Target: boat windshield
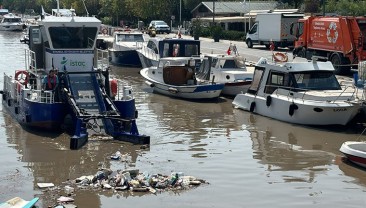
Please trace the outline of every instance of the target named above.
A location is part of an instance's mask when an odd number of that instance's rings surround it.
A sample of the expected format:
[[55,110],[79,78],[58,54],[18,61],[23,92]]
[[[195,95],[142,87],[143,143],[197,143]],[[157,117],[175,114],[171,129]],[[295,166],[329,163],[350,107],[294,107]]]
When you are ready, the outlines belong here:
[[312,71],[310,72],[302,72],[292,73],[293,79],[294,77],[295,86],[292,86],[300,89],[319,90],[340,90],[341,88],[339,83],[333,72],[329,71]]
[[52,44],[55,49],[62,49],[66,48],[71,49],[81,49],[92,48],[94,45],[95,40],[98,28],[96,27],[50,27],[49,30],[51,40]]
[[4,18],[3,21],[3,23],[17,23],[22,22],[21,19],[22,18]]
[[245,63],[243,63],[234,59],[226,59],[228,60],[223,59],[219,61],[220,66],[225,69],[230,68],[245,68]]
[[117,37],[117,42],[144,42],[143,35],[141,34],[118,34]]

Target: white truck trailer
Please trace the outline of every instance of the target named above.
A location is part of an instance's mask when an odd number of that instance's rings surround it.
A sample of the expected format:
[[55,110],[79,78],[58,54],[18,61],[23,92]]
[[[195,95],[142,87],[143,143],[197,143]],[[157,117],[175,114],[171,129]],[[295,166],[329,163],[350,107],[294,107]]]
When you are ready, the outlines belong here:
[[299,19],[304,17],[304,14],[300,13],[267,13],[257,13],[256,21],[249,31],[246,36],[246,41],[248,48],[252,48],[254,44],[259,45],[264,45],[269,48],[272,40],[275,48],[280,47],[286,47],[293,48],[294,44],[295,36],[290,34],[291,23],[295,22]]

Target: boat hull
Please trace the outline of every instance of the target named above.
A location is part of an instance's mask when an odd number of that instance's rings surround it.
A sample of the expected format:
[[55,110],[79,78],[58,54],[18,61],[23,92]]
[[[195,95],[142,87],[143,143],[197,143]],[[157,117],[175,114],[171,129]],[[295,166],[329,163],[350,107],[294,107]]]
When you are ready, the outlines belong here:
[[[289,97],[271,94],[270,98],[260,96],[256,96],[248,93],[243,94],[239,94],[234,98],[233,103],[234,107],[268,117],[291,123],[309,125],[345,125],[356,116],[359,111],[360,107],[358,103],[340,102],[314,101],[310,101],[298,99],[289,99]],[[266,100],[271,98],[271,101]]]
[[348,141],[343,143],[340,149],[340,153],[341,152],[346,156],[348,160],[355,164],[360,166],[364,168],[366,168],[366,143],[364,142],[356,142]]
[[251,81],[246,82],[246,81],[242,82],[235,82],[225,83],[225,85],[223,89],[222,94],[226,96],[236,96],[238,94],[247,92],[251,84]]
[[22,31],[24,30],[24,26],[23,24],[19,25],[4,24],[0,24],[0,31]]
[[112,64],[123,66],[141,67],[141,64],[140,59],[136,50],[132,50],[120,51],[111,50],[111,60]]
[[22,126],[35,128],[39,129],[56,130],[62,130],[60,128],[64,121],[65,115],[68,113],[65,111],[66,107],[64,103],[51,103],[53,104],[35,102],[25,99],[18,103],[11,99],[7,99],[7,98],[3,96],[3,100],[2,102],[4,107],[10,114],[14,118],[19,122]]
[[147,84],[152,88],[154,92],[165,95],[173,97],[181,98],[186,99],[209,99],[218,98],[220,95],[224,87],[224,84],[213,84],[209,83],[200,85],[178,85],[180,86],[166,84],[162,82],[157,81],[148,76],[148,68],[146,68],[141,70],[141,75],[147,80]]
[[138,49],[138,57],[139,57],[142,68],[146,68],[154,66],[158,66],[158,59],[157,55],[153,54],[145,53],[144,54],[141,48],[139,51]]

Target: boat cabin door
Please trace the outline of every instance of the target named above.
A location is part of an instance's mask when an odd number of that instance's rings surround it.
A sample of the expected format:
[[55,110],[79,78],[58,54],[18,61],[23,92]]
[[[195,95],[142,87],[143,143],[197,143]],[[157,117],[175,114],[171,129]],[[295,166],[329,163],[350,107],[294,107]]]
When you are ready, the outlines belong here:
[[36,58],[36,62],[37,68],[44,68],[44,50],[41,32],[40,27],[37,25],[31,25],[33,26],[29,26],[29,32],[28,30],[29,36],[29,49],[37,54]]

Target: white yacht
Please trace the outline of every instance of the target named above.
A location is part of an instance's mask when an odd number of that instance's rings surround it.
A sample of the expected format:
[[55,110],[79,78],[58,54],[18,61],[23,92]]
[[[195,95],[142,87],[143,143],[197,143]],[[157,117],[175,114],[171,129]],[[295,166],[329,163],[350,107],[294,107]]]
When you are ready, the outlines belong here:
[[357,97],[356,89],[353,85],[347,86],[341,86],[334,74],[334,68],[330,62],[305,61],[297,62],[292,62],[270,63],[267,59],[261,58],[255,66],[255,70],[252,84],[246,93],[239,94],[234,98],[233,103],[234,107],[286,122],[307,125],[346,125],[360,110],[361,101]]
[[0,27],[0,31],[22,31],[26,28],[26,24],[23,22],[21,17],[13,14],[11,13],[4,15],[2,21],[1,19]]

